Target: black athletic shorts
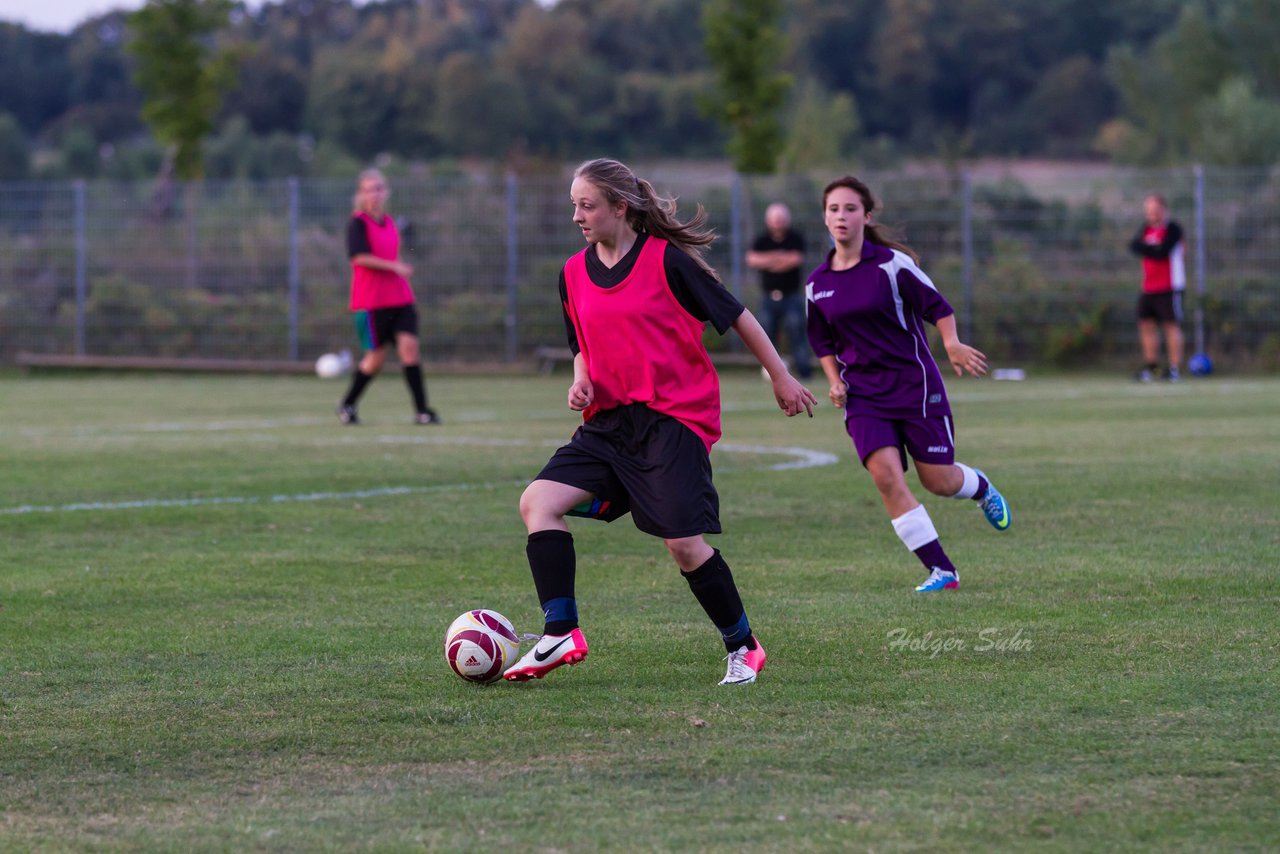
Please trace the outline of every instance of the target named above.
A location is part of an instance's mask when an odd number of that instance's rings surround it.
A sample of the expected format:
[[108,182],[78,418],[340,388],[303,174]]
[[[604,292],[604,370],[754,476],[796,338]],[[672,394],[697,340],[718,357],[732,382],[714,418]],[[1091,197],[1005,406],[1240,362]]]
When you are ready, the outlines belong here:
[[396,335],[400,333],[408,334],[419,337],[419,322],[416,307],[412,304],[402,306],[358,311],[354,313],[354,322],[363,350],[372,351],[388,343],[394,344]]
[[1139,298],[1137,306],[1137,316],[1139,320],[1152,320],[1162,323],[1179,323],[1183,321],[1182,300],[1182,294],[1178,291],[1171,291],[1162,293],[1143,293]]
[[630,512],[637,529],[668,540],[721,532],[718,495],[713,483],[709,454],[701,438],[680,421],[652,410],[642,404],[631,404],[600,412],[577,430],[569,443],[559,448],[535,479],[555,481],[592,492],[595,499],[570,514],[612,521]]

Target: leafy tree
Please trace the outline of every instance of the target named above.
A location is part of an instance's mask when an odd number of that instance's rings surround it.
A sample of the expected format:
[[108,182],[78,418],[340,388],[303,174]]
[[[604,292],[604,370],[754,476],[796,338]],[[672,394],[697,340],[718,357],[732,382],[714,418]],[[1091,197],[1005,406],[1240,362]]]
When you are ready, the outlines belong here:
[[351,48],[337,50],[327,49],[319,53],[313,72],[308,107],[307,127],[320,139],[327,139],[345,148],[359,157],[368,159],[389,150],[396,123],[402,82],[383,71],[368,53]]
[[860,122],[856,104],[848,93],[828,93],[816,80],[808,79],[798,87],[798,97],[792,109],[788,124],[790,129],[782,158],[783,165],[789,171],[795,172],[820,167],[831,167],[848,156],[860,129]]
[[1247,71],[1259,96],[1266,98],[1280,98],[1280,50],[1276,49],[1280,41],[1280,0],[1230,0],[1222,10],[1220,17],[1223,36],[1236,60],[1237,68],[1242,72]]
[[520,149],[527,141],[524,131],[528,126],[528,117],[518,81],[507,72],[495,68],[474,52],[459,52],[446,57],[438,69],[438,85],[435,112],[429,124],[433,132],[449,152],[461,154],[472,153],[483,156],[498,157]]
[[254,134],[265,135],[277,131],[296,133],[302,129],[307,93],[307,83],[304,72],[293,58],[271,53],[261,45],[257,45],[242,57],[237,69],[237,86],[225,95],[222,116],[243,116]]
[[0,22],[0,108],[11,115],[27,133],[34,135],[48,122],[70,107],[68,88],[69,74],[66,39],[57,35],[32,32],[21,26]]
[[774,172],[786,141],[779,116],[792,83],[791,76],[775,70],[786,44],[780,27],[782,7],[780,0],[709,0],[702,18],[706,34],[706,49],[716,73],[716,95],[704,103],[708,111],[729,128],[731,134],[727,148],[737,170],[746,173],[769,173]]
[[1087,154],[1098,127],[1114,114],[1115,96],[1102,67],[1087,56],[1075,55],[1057,63],[1046,71],[1020,107],[1028,132],[1026,152],[1043,151],[1054,156],[1075,156]]
[[1198,158],[1218,165],[1237,166],[1268,165],[1274,163],[1280,148],[1280,100],[1259,97],[1251,80],[1237,76],[1226,81],[1216,96],[1200,103],[1198,130],[1191,152]]
[[27,143],[21,126],[15,117],[6,112],[0,112],[0,180],[19,180],[28,177],[30,166],[30,158]]
[[149,0],[148,4],[128,17],[133,36],[126,49],[138,62],[134,79],[144,96],[142,115],[160,141],[171,148],[176,175],[183,179],[200,179],[204,173],[202,141],[212,131],[223,94],[233,83],[237,55],[235,51],[215,49],[212,44],[213,35],[228,24],[232,3],[228,0]]
[[69,128],[62,138],[60,148],[64,169],[68,177],[83,178],[92,178],[97,176],[100,161],[99,146],[91,130],[87,127],[78,126]]
[[1122,159],[1153,163],[1166,162],[1185,157],[1189,151],[1199,100],[1215,92],[1230,68],[1225,46],[1213,29],[1203,9],[1195,5],[1187,7],[1174,27],[1160,36],[1144,52],[1126,45],[1113,50],[1108,60],[1108,72],[1118,91],[1127,128],[1121,137],[1121,146],[1113,152]]

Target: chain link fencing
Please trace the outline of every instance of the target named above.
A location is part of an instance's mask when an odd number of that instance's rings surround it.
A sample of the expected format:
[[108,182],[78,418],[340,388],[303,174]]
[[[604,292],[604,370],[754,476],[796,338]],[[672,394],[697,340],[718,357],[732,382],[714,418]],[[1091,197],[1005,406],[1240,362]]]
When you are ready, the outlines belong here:
[[[1217,364],[1243,370],[1280,370],[1280,169],[1246,171],[1191,167],[1155,171],[1096,166],[1015,164],[970,169],[860,173],[882,201],[877,218],[922,254],[922,266],[957,309],[963,338],[986,352],[994,365],[1115,366],[1139,361],[1134,313],[1141,267],[1127,246],[1141,221],[1142,198],[1154,190],[1165,195],[1187,235],[1188,352],[1207,352]],[[12,363],[19,354],[299,361],[357,345],[346,308],[350,275],[344,239],[355,181],[286,179],[274,181],[207,181],[196,184],[81,182],[0,184],[0,364]],[[413,266],[427,361],[511,364],[532,360],[539,348],[565,346],[556,277],[564,260],[583,245],[571,218],[568,174],[557,176],[392,177],[391,211],[403,228],[403,255]],[[809,247],[806,266],[817,266],[828,245],[819,194],[832,176],[742,176],[710,167],[672,166],[638,170],[663,192],[679,196],[682,217],[701,204],[720,236],[707,258],[750,309],[759,307],[760,287],[743,260],[771,201],[786,202]],[[733,335],[711,342],[711,347],[734,348]]]

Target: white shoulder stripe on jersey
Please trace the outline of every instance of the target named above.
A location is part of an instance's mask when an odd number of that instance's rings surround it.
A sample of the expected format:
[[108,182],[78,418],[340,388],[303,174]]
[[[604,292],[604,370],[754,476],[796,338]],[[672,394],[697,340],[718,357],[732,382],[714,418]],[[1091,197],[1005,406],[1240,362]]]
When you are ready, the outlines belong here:
[[920,368],[923,386],[921,402],[922,417],[927,414],[927,402],[930,394],[928,374],[921,351],[923,346],[924,352],[929,359],[927,343],[922,330],[912,329],[908,324],[905,316],[904,305],[899,288],[897,277],[901,270],[908,270],[922,283],[936,291],[936,287],[929,278],[908,255],[898,250],[892,250],[892,256],[890,260],[880,265],[887,275],[898,322],[902,329],[912,336],[915,359]]

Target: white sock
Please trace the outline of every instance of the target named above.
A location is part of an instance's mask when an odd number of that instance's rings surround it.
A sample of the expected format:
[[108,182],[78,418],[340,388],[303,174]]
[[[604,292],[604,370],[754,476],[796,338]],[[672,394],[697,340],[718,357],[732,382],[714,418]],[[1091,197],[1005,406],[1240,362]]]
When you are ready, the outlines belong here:
[[971,499],[976,496],[979,484],[979,478],[977,472],[972,468],[961,463],[955,463],[956,467],[960,469],[963,474],[963,482],[959,490],[950,497],[959,499]]
[[892,524],[897,535],[907,548],[913,552],[930,542],[938,539],[938,535],[929,515],[923,505],[919,505],[910,511],[892,520]]

